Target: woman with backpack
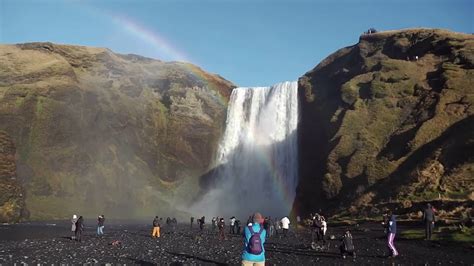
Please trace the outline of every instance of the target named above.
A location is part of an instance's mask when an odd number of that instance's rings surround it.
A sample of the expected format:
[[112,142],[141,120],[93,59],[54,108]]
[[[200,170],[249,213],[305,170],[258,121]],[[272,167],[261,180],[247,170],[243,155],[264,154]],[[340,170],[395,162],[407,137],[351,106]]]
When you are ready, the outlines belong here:
[[263,218],[261,214],[257,212],[253,216],[253,223],[249,223],[244,230],[244,249],[242,255],[242,266],[265,266],[265,253],[264,246],[266,235],[266,231],[263,227]]

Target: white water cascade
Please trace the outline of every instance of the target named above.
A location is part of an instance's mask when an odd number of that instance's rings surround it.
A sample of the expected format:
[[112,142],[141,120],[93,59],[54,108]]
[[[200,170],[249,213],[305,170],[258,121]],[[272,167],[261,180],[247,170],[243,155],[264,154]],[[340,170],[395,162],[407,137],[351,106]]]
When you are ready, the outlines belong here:
[[193,213],[209,216],[229,217],[233,215],[244,219],[257,210],[265,216],[279,216],[288,215],[291,209],[297,184],[297,135],[298,111],[297,82],[283,82],[270,87],[259,87],[251,88],[241,87],[233,90],[229,101],[225,132],[218,148],[215,166],[209,175],[213,181],[208,191],[192,208]]

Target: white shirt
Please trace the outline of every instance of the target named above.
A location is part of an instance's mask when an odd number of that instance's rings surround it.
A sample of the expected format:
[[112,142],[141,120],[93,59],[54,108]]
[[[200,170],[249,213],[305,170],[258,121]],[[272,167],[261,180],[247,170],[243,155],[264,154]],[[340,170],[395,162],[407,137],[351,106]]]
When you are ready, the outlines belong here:
[[282,227],[284,229],[289,229],[290,220],[286,217],[285,217],[281,219]]

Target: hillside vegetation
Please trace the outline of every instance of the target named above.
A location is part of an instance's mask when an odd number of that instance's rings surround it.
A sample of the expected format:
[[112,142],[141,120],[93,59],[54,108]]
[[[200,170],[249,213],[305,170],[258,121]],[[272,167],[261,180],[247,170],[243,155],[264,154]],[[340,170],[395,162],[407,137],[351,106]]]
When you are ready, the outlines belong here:
[[413,29],[362,35],[358,44],[337,51],[299,79],[299,91],[302,108],[299,132],[300,144],[300,183],[295,209],[302,212],[310,212],[321,208],[332,213],[341,213],[345,215],[376,216],[389,208],[415,217],[426,201],[433,201],[436,207],[443,209],[440,214],[448,216],[472,215],[472,201],[474,197],[474,108],[474,36],[442,30],[424,29]]
[[[101,213],[107,213],[109,217],[129,218],[148,217],[157,213],[170,215],[177,207],[178,199],[184,201],[196,194],[198,177],[207,170],[223,131],[227,101],[233,85],[219,76],[207,73],[196,66],[187,63],[165,62],[135,55],[124,55],[116,54],[107,49],[44,43],[29,43],[16,45],[0,45],[0,129],[10,136],[16,147],[17,178],[26,192],[26,208],[31,214],[31,219],[56,219],[68,217],[74,213],[94,217]],[[9,184],[1,183],[2,188]]]

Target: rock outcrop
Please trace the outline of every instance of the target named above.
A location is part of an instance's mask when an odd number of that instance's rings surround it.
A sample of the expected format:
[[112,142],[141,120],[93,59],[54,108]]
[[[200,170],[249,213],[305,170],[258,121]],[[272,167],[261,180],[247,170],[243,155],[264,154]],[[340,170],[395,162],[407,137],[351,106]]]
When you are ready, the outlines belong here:
[[174,210],[177,204],[193,196],[197,190],[198,177],[206,171],[216,150],[218,140],[223,132],[227,103],[233,84],[214,74],[210,74],[191,64],[175,62],[164,62],[135,55],[124,55],[116,54],[107,49],[42,43],[0,45],[0,128],[10,135],[17,147],[17,174],[26,191],[26,206],[33,219],[65,218],[74,213],[95,217],[98,213],[108,213],[110,217],[132,218],[169,213]]
[[23,189],[17,178],[16,173],[15,150],[15,146],[13,142],[6,132],[0,130],[0,223],[18,222],[21,218],[28,218],[28,214],[25,208],[24,195]]
[[407,211],[418,203],[429,201],[457,201],[459,206],[471,206],[474,184],[474,108],[474,36],[441,30],[413,29],[362,35],[358,44],[337,51],[299,79],[299,92],[301,104],[301,120],[299,130],[300,152],[300,183],[294,207],[298,212],[306,213],[321,209],[331,213],[348,211],[345,214],[368,216],[379,213],[382,208],[395,204],[397,208]]

